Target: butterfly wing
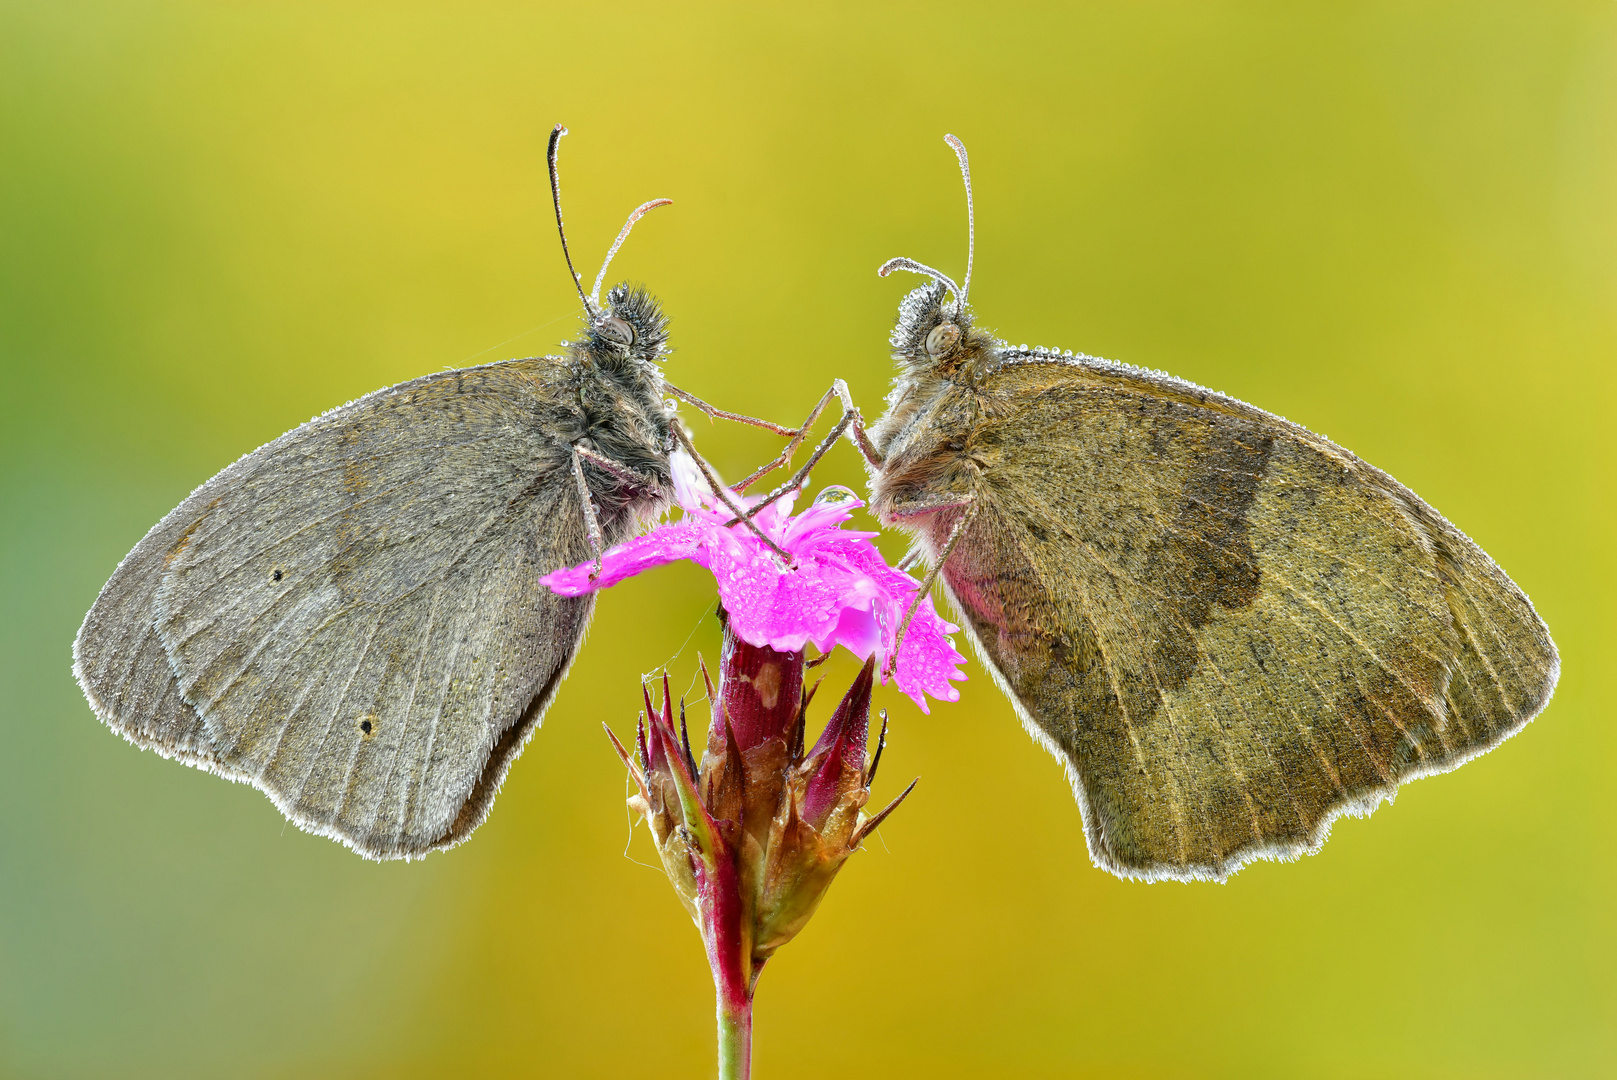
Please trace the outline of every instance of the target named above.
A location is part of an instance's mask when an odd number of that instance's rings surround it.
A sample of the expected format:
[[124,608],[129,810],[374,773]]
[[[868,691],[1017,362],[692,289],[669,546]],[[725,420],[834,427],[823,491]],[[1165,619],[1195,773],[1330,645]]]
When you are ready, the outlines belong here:
[[586,531],[566,445],[576,434],[576,394],[565,360],[540,358],[436,374],[375,393],[321,416],[243,458],[203,485],[148,534],[120,566],[87,617],[75,645],[75,671],[98,715],[133,742],[261,788],[293,822],[377,858],[414,856],[458,842],[482,821],[502,778],[551,700],[587,627],[593,598],[560,598],[537,584],[544,572],[588,558]]
[[181,514],[183,506],[164,518],[121,563],[89,612],[74,643],[74,672],[93,708],[104,721],[135,744],[240,782],[250,777],[216,756],[201,718],[181,694],[174,671],[154,624],[156,593],[161,582],[165,555],[179,542],[188,519]]
[[[1545,627],[1520,589],[1471,541],[1407,489],[1329,441],[1262,411],[1172,378],[1101,362],[1023,357],[984,385],[975,423],[951,470],[934,470],[934,486],[971,492],[978,510],[942,573],[981,654],[1029,727],[1069,768],[1096,863],[1126,876],[1222,879],[1254,857],[1290,858],[1317,849],[1336,815],[1368,812],[1406,779],[1446,771],[1508,738],[1546,704],[1558,675],[1558,657]],[[925,523],[935,553],[962,512],[956,508]]]

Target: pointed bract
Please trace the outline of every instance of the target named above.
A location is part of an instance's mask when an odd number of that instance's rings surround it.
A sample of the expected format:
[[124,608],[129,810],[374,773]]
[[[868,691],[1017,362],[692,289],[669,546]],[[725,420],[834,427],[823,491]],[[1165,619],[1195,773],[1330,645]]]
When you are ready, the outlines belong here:
[[649,683],[642,682],[643,714],[637,729],[639,768],[615,739],[613,743],[637,784],[630,804],[646,817],[670,881],[702,933],[716,970],[722,960],[729,980],[757,968],[802,928],[862,836],[893,808],[867,821],[863,815],[875,759],[867,763],[870,707],[877,660],[868,659],[811,749],[804,754],[804,656],[744,642],[727,626],[717,688],[703,673],[713,711],[699,768],[690,747],[682,703],[679,729],[675,729],[669,677],[664,673],[661,704],[654,701]]
[[833,809],[848,796],[852,789],[865,787],[864,781],[869,714],[875,659],[868,659],[807,758],[811,769],[804,792],[802,813],[805,820],[818,829],[823,829]]

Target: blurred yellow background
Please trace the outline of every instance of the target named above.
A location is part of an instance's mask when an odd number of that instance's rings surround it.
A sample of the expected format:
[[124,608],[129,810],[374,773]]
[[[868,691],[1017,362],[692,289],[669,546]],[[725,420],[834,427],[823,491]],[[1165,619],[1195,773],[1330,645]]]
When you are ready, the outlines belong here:
[[[1056,345],[1174,371],[1322,431],[1410,485],[1482,544],[1532,596],[1562,647],[1565,673],[1550,709],[1517,739],[1453,775],[1417,782],[1370,820],[1342,820],[1322,853],[1294,865],[1254,864],[1225,886],[1122,883],[1090,867],[1068,785],[973,661],[963,702],[924,715],[890,692],[895,728],[876,798],[921,775],[915,796],[846,870],[811,927],[770,965],[758,994],[759,1077],[1599,1077],[1617,1072],[1617,801],[1614,797],[1613,360],[1617,355],[1617,7],[1610,2],[1380,3],[712,4],[8,3],[0,7],[0,1067],[11,1077],[707,1076],[714,1066],[710,986],[698,939],[624,810],[624,777],[599,728],[631,724],[639,674],[668,663],[680,681],[715,647],[711,582],[693,566],[665,567],[605,596],[584,655],[483,828],[465,846],[415,865],[373,864],[288,826],[260,794],[137,751],[100,726],[69,677],[69,644],[81,617],[124,552],[190,489],[236,457],[332,405],[431,370],[553,350],[578,314],[554,236],[543,169],[544,135],[560,120],[569,233],[587,282],[628,209],[656,195],[677,202],[640,224],[612,275],[648,282],[674,316],[673,381],[726,407],[794,422],[837,375],[874,415],[890,373],[884,339],[908,279],[877,280],[875,266],[900,253],[961,273],[965,210],[946,130],[971,148],[979,203],[975,310],[1013,343]],[[773,452],[762,432],[699,423],[698,441],[731,477]],[[843,446],[814,479],[863,486],[854,452]]]

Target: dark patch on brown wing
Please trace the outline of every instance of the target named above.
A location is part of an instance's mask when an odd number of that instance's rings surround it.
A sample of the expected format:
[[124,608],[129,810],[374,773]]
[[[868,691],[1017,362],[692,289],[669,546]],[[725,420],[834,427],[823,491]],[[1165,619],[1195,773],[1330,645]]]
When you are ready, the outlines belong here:
[[1230,429],[1216,427],[1197,468],[1186,484],[1175,523],[1180,535],[1179,554],[1188,598],[1183,614],[1198,628],[1207,622],[1212,604],[1232,609],[1251,605],[1258,594],[1261,576],[1249,542],[1246,516],[1265,474],[1274,443],[1274,436],[1248,429]]
[[[1196,633],[1211,620],[1215,607],[1233,609],[1251,606],[1260,591],[1261,575],[1249,541],[1246,517],[1267,469],[1274,442],[1273,436],[1245,426],[1219,422],[1208,427],[1204,444],[1197,450],[1197,468],[1186,481],[1170,527],[1164,531],[1160,558],[1165,591],[1151,634],[1152,645],[1150,671],[1130,673],[1124,680],[1131,699],[1131,712],[1147,721],[1160,706],[1160,693],[1181,689],[1194,675],[1201,661]],[[1165,424],[1157,431],[1173,430],[1174,425]]]

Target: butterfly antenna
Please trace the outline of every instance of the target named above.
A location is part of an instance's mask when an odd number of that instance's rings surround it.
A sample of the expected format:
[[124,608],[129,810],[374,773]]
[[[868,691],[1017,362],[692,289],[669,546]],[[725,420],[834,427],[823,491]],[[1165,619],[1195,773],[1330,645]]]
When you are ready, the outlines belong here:
[[897,257],[889,260],[878,268],[878,276],[885,277],[895,270],[905,270],[932,277],[946,286],[956,297],[958,303],[963,303],[964,294],[962,290],[955,282],[942,272],[906,257]]
[[557,124],[550,136],[547,153],[549,176],[558,229],[565,260],[576,288],[588,314],[593,318],[596,313],[596,308],[582,290],[581,277],[574,268],[566,240],[560,203],[558,164],[557,163],[559,142],[562,136],[568,134],[568,129],[563,124]]
[[974,208],[972,187],[967,152],[962,142],[952,134],[945,134],[945,140],[955,152],[958,159],[964,183],[968,209],[968,262],[963,288],[957,293],[961,307],[965,305],[970,288],[974,258]]
[[671,199],[662,198],[648,201],[632,212],[608,252],[596,278],[589,301],[599,310],[599,295],[608,267],[637,221],[651,210],[661,206],[673,204]]

